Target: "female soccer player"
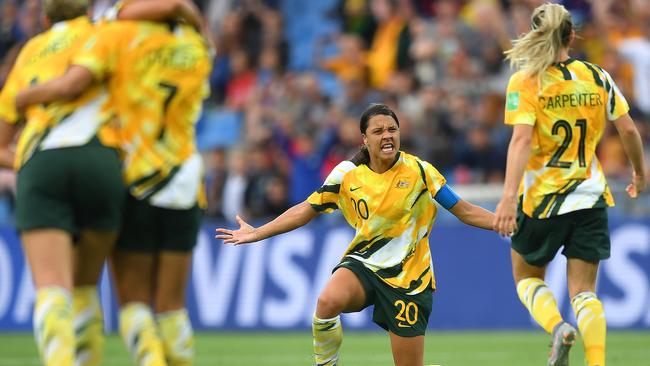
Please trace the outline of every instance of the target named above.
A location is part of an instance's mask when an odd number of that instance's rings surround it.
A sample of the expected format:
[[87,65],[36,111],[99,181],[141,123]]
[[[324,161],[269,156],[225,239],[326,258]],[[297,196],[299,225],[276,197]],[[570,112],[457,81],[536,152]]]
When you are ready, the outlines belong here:
[[[14,164],[17,174],[16,225],[21,234],[22,246],[31,271],[36,293],[33,324],[37,347],[44,365],[73,366],[76,356],[79,365],[98,364],[100,359],[88,356],[87,351],[92,345],[98,345],[101,352],[101,340],[85,338],[88,328],[101,335],[103,331],[100,310],[95,287],[107,255],[113,247],[121,221],[125,193],[115,139],[111,138],[111,127],[103,123],[101,106],[107,96],[96,86],[74,101],[30,107],[25,114],[26,124],[20,135]],[[21,116],[14,103],[18,90],[65,73],[74,54],[81,49],[94,28],[87,16],[88,4],[87,0],[46,0],[43,5],[49,30],[31,39],[22,50],[0,96],[0,154],[3,158],[3,164],[11,166],[11,145],[15,134],[19,132]],[[75,336],[74,331],[74,318],[84,306],[84,330]],[[75,340],[84,345],[75,353]],[[83,304],[78,301],[81,296],[85,299]]]
[[258,228],[253,227],[237,216],[239,230],[217,229],[216,237],[225,243],[238,245],[257,241],[295,229],[306,224],[320,213],[329,213],[340,208],[347,222],[356,229],[356,234],[318,299],[313,324],[315,364],[320,365],[337,365],[339,357],[338,351],[343,338],[339,315],[343,312],[356,312],[374,304],[373,321],[389,332],[395,365],[423,365],[424,351],[424,336],[432,304],[432,295],[435,285],[428,243],[432,224],[436,214],[435,200],[465,223],[485,229],[492,229],[493,214],[461,199],[446,185],[444,177],[430,164],[400,150],[400,136],[399,121],[394,112],[385,105],[373,104],[361,115],[360,126],[364,146],[356,156],[337,165],[327,178],[323,186],[303,202],[291,208],[272,221]]
[[[193,339],[190,321],[184,306],[185,292],[192,249],[195,244],[201,217],[199,205],[203,203],[201,162],[194,144],[194,125],[206,93],[210,62],[205,40],[188,25],[173,26],[167,23],[143,22],[105,22],[96,27],[86,47],[73,54],[67,65],[72,64],[65,75],[19,93],[16,101],[19,106],[69,99],[83,93],[75,102],[83,100],[90,91],[104,86],[108,91],[107,104],[97,102],[94,106],[105,116],[117,115],[119,122],[119,147],[125,151],[124,175],[129,189],[121,230],[112,263],[120,305],[120,331],[139,366],[169,365],[186,366],[193,363]],[[114,7],[110,13],[117,19],[139,19],[158,20],[182,18],[202,29],[202,17],[189,0],[138,0]],[[97,339],[102,338],[101,316],[96,298],[91,312],[81,307],[75,323],[78,329],[78,363],[86,366],[99,365],[101,352]],[[98,272],[88,279],[84,298],[95,299]],[[98,118],[82,121],[88,124],[105,120]],[[153,302],[157,314],[154,322],[151,306]],[[106,250],[98,261],[100,270]],[[119,163],[116,162],[118,182],[120,177]],[[86,112],[90,106],[82,105]]]
[[602,306],[595,293],[595,287],[599,261],[610,257],[610,244],[606,207],[615,204],[595,152],[608,121],[613,121],[633,168],[632,183],[626,188],[630,197],[635,198],[646,186],[641,137],[628,114],[628,105],[608,73],[596,65],[570,58],[568,50],[575,36],[570,13],[559,4],[544,4],[534,10],[532,17],[532,30],[514,42],[513,48],[506,52],[507,58],[520,70],[511,77],[507,91],[505,123],[515,126],[509,147],[503,197],[497,207],[493,228],[503,235],[513,234],[511,252],[514,278],[519,297],[534,318],[554,338],[548,365],[567,365],[568,352],[574,341],[576,330],[562,319],[553,295],[544,281],[546,267],[563,245],[562,254],[567,257],[568,290],[583,340],[588,365],[605,366],[605,318]]

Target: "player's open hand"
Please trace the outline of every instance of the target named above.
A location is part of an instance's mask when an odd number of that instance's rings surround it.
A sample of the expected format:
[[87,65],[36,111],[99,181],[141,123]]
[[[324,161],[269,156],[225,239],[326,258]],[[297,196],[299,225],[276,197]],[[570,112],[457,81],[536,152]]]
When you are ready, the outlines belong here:
[[256,229],[247,223],[237,214],[236,220],[240,227],[238,230],[232,230],[221,228],[215,229],[216,233],[215,238],[223,240],[224,244],[230,244],[239,245],[254,242],[258,240],[256,233]]
[[493,224],[493,229],[503,236],[511,236],[517,228],[516,222],[517,198],[504,198],[499,203],[495,211],[495,216]]
[[626,191],[631,198],[637,198],[639,194],[645,190],[646,186],[646,182],[645,178],[643,174],[638,174],[635,172],[633,172],[632,183],[626,187]]

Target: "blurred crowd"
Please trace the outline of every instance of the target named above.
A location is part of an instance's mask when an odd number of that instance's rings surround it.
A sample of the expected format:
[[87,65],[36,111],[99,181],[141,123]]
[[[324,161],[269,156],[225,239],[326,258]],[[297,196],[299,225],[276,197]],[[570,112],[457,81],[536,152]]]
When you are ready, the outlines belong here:
[[[402,136],[402,149],[434,164],[453,185],[495,183],[503,181],[510,128],[503,125],[504,93],[512,69],[503,61],[503,51],[509,48],[513,39],[530,29],[530,14],[543,0],[498,1],[494,0],[198,0],[198,4],[215,36],[217,51],[210,83],[212,92],[197,128],[199,145],[205,156],[209,216],[231,220],[237,212],[253,219],[277,215],[318,188],[326,175],[339,161],[352,156],[361,144],[358,118],[369,103],[383,102],[398,112]],[[650,147],[650,2],[643,0],[566,0],[560,2],[571,11],[579,37],[571,53],[573,57],[598,64],[611,74],[632,107],[631,113],[643,135],[646,148]],[[7,73],[21,44],[40,31],[39,0],[3,0],[0,22],[0,84]],[[630,175],[623,149],[614,130],[608,130],[600,146],[599,157],[610,180],[628,180]],[[111,4],[100,0],[94,5],[97,12]]]

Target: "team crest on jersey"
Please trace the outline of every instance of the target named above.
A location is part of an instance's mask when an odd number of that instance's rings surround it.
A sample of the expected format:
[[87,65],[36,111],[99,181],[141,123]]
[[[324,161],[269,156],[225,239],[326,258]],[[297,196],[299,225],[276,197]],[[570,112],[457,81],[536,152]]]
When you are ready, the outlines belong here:
[[409,182],[404,180],[399,180],[396,185],[396,188],[400,189],[404,189],[409,187]]
[[516,92],[511,92],[507,94],[507,99],[506,104],[508,112],[509,111],[513,111],[518,109],[519,103],[519,93],[518,91]]

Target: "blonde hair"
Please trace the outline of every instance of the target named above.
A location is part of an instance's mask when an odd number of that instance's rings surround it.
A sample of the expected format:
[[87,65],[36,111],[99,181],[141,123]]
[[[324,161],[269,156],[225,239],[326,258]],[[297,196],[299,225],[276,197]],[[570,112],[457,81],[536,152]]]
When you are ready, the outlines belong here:
[[73,19],[87,14],[89,6],[88,0],[45,0],[43,3],[43,8],[46,15],[52,23]]
[[556,61],[561,49],[568,46],[571,39],[571,33],[573,29],[572,19],[570,14],[563,6],[558,4],[546,3],[536,8],[533,12],[531,19],[531,30],[513,41],[513,47],[503,53],[510,62],[511,67],[515,67],[523,71],[526,75],[531,76],[539,75]]

